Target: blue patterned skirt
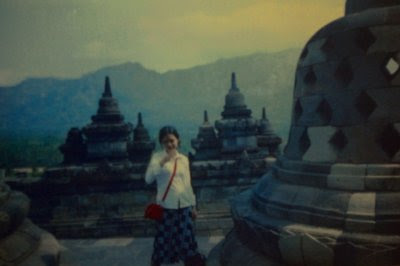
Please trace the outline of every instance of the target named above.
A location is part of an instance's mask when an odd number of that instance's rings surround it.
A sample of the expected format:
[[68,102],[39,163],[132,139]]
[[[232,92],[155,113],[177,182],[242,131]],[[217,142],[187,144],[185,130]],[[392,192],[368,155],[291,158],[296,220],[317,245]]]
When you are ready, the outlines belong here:
[[187,208],[175,209],[164,209],[162,221],[157,221],[156,227],[157,231],[154,241],[153,248],[152,261],[157,263],[168,264],[179,262],[179,260],[185,261],[185,260],[198,254],[197,250],[198,246],[194,234],[194,229],[192,215],[192,207],[185,207]]

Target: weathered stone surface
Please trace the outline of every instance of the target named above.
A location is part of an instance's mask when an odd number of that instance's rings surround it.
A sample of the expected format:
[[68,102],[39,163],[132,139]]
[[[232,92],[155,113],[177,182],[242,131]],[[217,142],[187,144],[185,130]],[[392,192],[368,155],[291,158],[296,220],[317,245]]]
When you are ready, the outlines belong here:
[[[154,238],[150,237],[146,238],[140,238],[123,236],[125,237],[120,237],[96,239],[66,239],[60,240],[60,244],[64,247],[60,255],[60,266],[107,266],[114,265],[123,266],[127,265],[142,266],[146,266],[150,265],[151,257],[153,249],[153,244]],[[216,235],[212,236],[197,236],[196,239],[198,243],[198,249],[200,253],[205,255],[209,254],[210,249],[216,245],[224,237],[221,235]],[[183,262],[172,264],[167,264],[170,266],[184,266]]]
[[235,231],[231,231],[226,237],[223,242],[220,242],[210,253],[207,261],[207,265],[212,266],[223,266],[227,265],[240,266],[278,266],[282,265],[271,260],[267,262],[262,255],[258,254],[250,249],[237,238]]
[[336,131],[336,128],[328,126],[324,127],[312,127],[308,128],[308,135],[310,139],[310,147],[303,156],[303,160],[308,161],[325,161],[329,162],[331,161],[335,161],[337,156],[336,149],[331,145],[329,140],[333,137]]
[[[55,234],[59,238],[105,237],[126,235],[141,236],[151,236],[155,233],[153,224],[144,219],[143,215],[146,205],[155,200],[155,186],[146,185],[143,178],[143,171],[138,178],[130,176],[129,171],[123,167],[118,170],[117,164],[109,169],[99,170],[94,166],[83,171],[81,167],[72,167],[70,173],[61,167],[59,171],[53,169],[50,176],[40,182],[23,184],[17,183],[12,185],[18,186],[27,191],[33,199],[30,215],[35,223]],[[192,183],[197,200],[200,216],[198,222],[198,231],[201,235],[219,232],[225,232],[232,228],[229,201],[233,196],[255,184],[258,179],[256,174],[252,173],[251,178],[238,175],[218,175],[205,178],[193,178]],[[238,167],[233,160],[230,169],[239,173]],[[59,182],[63,175],[67,177],[66,182]],[[223,167],[224,164],[217,164],[213,163],[214,167]]]
[[400,265],[400,200],[399,179],[400,119],[396,104],[400,99],[397,88],[400,70],[398,47],[392,45],[400,29],[400,1],[348,0],[346,8],[347,16],[333,22],[316,33],[306,45],[299,61],[294,92],[293,121],[287,147],[274,168],[262,177],[255,187],[234,198],[232,202],[232,212],[235,225],[234,230],[238,239],[228,246],[223,243],[219,245],[219,262],[227,258],[226,265],[237,265],[228,258],[244,249],[239,244],[244,244],[260,262],[268,263],[271,259],[286,265]]
[[29,199],[21,193],[10,190],[6,185],[0,182],[0,192],[6,197],[1,197],[0,218],[0,226],[1,230],[0,241],[0,265],[46,266],[51,265],[55,266],[59,264],[59,257],[60,247],[54,237],[50,234],[44,231],[33,224],[26,218],[29,208]]

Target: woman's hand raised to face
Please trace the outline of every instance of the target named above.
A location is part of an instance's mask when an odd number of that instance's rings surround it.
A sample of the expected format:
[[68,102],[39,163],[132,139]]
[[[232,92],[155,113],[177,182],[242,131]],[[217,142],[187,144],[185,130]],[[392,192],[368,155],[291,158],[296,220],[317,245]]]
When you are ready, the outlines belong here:
[[172,160],[176,157],[177,153],[177,151],[175,150],[168,152],[166,156],[165,157],[161,159],[160,164],[162,166],[164,166],[164,164]]
[[179,140],[172,134],[167,134],[162,140],[161,142],[167,154],[160,162],[161,167],[162,166],[167,162],[173,159],[174,159],[177,154],[177,149],[179,144]]

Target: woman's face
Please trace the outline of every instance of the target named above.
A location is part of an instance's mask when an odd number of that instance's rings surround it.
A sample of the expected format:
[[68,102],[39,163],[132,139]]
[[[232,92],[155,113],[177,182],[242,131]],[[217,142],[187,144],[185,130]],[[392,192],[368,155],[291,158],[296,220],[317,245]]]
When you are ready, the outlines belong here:
[[167,134],[162,140],[162,145],[163,145],[165,150],[168,152],[175,150],[178,148],[179,140],[174,136],[176,135],[171,134]]

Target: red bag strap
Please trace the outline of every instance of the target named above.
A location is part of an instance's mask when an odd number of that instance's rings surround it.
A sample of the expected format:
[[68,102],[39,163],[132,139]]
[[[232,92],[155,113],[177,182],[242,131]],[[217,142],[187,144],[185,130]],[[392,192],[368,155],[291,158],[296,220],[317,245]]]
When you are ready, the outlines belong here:
[[177,163],[177,159],[179,158],[176,158],[175,161],[173,172],[170,178],[170,180],[165,192],[163,196],[162,201],[164,201],[168,193],[174,177],[176,173]]

